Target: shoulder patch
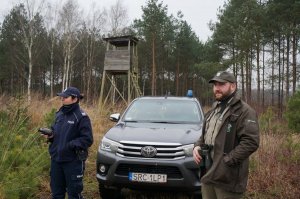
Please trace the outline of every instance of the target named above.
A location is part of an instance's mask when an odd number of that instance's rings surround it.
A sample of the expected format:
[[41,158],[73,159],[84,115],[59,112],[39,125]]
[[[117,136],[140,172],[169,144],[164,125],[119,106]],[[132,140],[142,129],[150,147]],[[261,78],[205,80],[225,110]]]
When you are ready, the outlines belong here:
[[256,123],[256,121],[248,119],[247,122],[250,123]]
[[80,108],[80,112],[82,116],[87,116],[87,115],[84,110]]

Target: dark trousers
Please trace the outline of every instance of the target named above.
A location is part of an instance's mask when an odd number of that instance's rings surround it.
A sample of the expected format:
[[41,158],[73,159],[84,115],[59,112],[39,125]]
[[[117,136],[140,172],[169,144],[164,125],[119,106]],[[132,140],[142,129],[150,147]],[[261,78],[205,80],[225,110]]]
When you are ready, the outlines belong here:
[[50,185],[52,193],[52,199],[65,199],[65,194],[67,191],[68,195],[68,199],[83,199],[81,193],[83,189],[83,176],[85,168],[85,161],[75,160],[71,162],[62,162],[64,163],[53,161],[55,160],[51,160],[51,167],[50,174],[51,180]]

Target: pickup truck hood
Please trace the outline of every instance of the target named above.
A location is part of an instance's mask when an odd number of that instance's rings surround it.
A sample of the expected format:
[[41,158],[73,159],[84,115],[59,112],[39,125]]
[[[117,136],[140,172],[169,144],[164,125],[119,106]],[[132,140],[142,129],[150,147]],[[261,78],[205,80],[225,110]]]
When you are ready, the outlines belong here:
[[150,123],[119,123],[110,129],[105,135],[106,138],[113,140],[117,142],[125,141],[142,142],[150,142],[171,143],[175,143],[184,145],[187,144],[191,144],[197,141],[201,134],[201,130],[202,126],[201,124],[172,124]]

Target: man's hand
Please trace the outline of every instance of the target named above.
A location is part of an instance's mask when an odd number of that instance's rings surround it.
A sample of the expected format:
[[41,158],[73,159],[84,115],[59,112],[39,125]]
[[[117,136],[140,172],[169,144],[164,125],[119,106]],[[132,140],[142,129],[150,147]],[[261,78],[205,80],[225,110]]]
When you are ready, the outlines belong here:
[[194,161],[198,164],[200,164],[202,160],[202,158],[198,152],[198,151],[200,148],[201,147],[197,146],[193,149],[193,155]]

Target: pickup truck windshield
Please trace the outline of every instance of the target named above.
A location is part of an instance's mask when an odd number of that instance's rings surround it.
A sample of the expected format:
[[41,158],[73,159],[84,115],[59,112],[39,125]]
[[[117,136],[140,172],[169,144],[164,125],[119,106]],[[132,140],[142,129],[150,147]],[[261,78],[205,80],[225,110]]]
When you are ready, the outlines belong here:
[[190,100],[177,100],[155,99],[156,100],[150,99],[141,99],[134,102],[125,113],[123,120],[128,122],[133,121],[153,122],[172,123],[199,123],[202,121],[202,117],[201,113],[199,109],[199,105],[194,101]]

